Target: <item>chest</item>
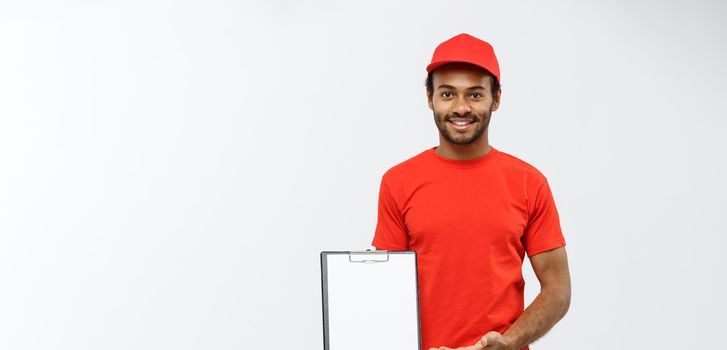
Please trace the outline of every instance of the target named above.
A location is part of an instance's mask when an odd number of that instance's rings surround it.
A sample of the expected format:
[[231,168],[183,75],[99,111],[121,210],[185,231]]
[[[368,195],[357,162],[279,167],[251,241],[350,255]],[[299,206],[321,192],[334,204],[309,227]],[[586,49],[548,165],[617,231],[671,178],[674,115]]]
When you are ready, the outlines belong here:
[[410,236],[410,241],[414,246],[441,245],[445,244],[466,247],[477,245],[508,245],[519,244],[528,221],[527,204],[527,197],[522,187],[495,176],[474,176],[470,174],[451,174],[445,178],[431,178],[410,188],[402,213]]

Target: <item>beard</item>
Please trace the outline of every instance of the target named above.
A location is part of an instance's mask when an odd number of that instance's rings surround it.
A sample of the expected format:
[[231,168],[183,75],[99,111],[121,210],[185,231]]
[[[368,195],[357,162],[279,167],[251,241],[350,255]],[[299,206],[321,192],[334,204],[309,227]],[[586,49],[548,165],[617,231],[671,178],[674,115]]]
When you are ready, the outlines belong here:
[[[460,145],[471,144],[481,137],[488,128],[491,117],[492,109],[490,108],[489,110],[480,114],[468,112],[463,115],[459,114],[450,114],[443,116],[441,116],[434,112],[434,121],[441,135],[451,143]],[[452,118],[469,118],[474,120],[475,129],[465,133],[460,132],[448,129],[449,119]]]

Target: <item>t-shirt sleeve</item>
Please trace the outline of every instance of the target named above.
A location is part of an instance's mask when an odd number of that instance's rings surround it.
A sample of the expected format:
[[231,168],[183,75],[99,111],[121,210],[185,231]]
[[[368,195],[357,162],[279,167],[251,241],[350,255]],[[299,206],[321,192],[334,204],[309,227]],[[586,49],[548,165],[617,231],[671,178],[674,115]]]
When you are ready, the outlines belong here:
[[551,191],[547,181],[544,178],[537,190],[535,198],[532,205],[529,205],[529,215],[528,224],[525,230],[523,238],[523,243],[528,256],[531,257],[539,253],[565,246],[565,240],[563,236],[560,224],[559,217]]
[[393,195],[390,186],[383,177],[382,179],[379,192],[378,205],[378,217],[372,245],[381,250],[408,250],[408,231],[404,223],[404,219]]

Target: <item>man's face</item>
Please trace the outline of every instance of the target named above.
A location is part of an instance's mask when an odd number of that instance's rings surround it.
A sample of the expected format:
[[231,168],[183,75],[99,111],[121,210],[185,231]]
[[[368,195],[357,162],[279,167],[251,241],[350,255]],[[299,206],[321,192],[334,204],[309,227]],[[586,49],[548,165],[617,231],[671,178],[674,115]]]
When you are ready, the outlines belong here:
[[442,136],[451,143],[461,145],[474,143],[484,134],[488,127],[492,111],[498,110],[500,90],[493,96],[491,90],[493,77],[485,70],[479,67],[463,63],[451,63],[438,68],[433,72],[432,79],[433,94],[429,101],[429,106],[433,111],[435,123]]

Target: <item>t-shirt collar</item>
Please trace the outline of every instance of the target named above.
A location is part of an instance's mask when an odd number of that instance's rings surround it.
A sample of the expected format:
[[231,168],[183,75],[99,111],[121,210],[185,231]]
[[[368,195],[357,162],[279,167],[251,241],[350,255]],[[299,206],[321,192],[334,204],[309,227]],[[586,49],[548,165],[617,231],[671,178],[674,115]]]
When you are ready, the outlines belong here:
[[494,157],[498,152],[495,148],[490,145],[490,151],[486,154],[480,157],[472,159],[466,160],[456,160],[445,158],[436,153],[435,149],[439,146],[433,146],[426,151],[442,163],[450,166],[467,168],[479,166],[485,163]]

